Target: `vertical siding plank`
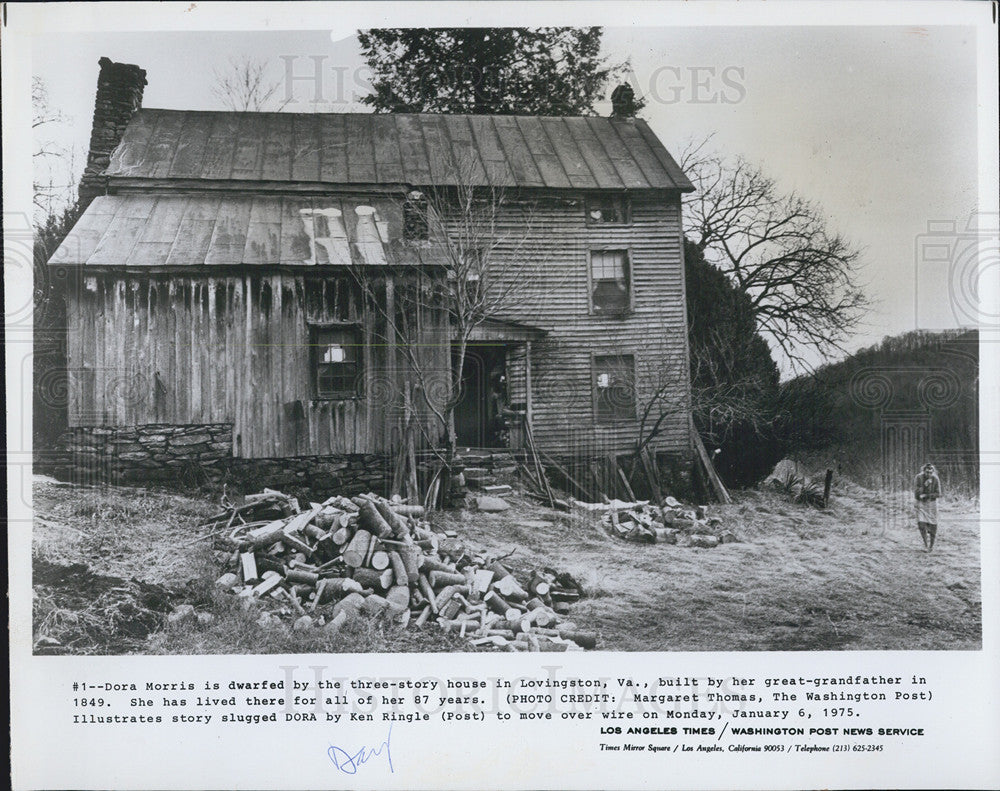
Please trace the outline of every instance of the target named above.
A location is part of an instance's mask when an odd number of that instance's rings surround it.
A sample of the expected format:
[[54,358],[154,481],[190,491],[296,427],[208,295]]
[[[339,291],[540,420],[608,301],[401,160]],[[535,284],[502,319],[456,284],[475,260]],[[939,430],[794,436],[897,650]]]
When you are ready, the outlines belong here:
[[199,338],[201,330],[200,321],[200,299],[201,283],[199,278],[191,278],[190,283],[190,289],[187,293],[189,318],[184,339],[188,348],[190,393],[190,423],[203,423],[202,408],[202,374],[200,356],[198,352],[200,347]]

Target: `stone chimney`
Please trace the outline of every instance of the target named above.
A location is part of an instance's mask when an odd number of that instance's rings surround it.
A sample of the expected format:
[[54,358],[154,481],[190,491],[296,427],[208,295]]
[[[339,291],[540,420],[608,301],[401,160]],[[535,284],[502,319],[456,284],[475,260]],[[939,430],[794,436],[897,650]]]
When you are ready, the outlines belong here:
[[135,65],[112,62],[109,58],[103,57],[99,60],[100,72],[98,79],[91,137],[87,161],[79,188],[80,202],[83,208],[95,197],[106,193],[107,183],[105,172],[110,162],[111,155],[122,139],[126,126],[141,105],[146,79],[146,71]]

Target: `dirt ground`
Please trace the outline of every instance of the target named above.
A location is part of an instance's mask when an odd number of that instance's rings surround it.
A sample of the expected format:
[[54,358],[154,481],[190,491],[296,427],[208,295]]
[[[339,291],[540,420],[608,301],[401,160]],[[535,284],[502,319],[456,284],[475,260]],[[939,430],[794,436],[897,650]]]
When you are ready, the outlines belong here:
[[[515,573],[543,565],[572,573],[583,585],[588,595],[572,607],[571,618],[582,628],[598,631],[601,651],[978,649],[981,644],[980,568],[978,506],[974,501],[953,499],[940,503],[941,523],[934,553],[924,553],[917,529],[907,520],[887,524],[875,493],[840,482],[826,511],[788,502],[777,491],[736,492],[734,505],[709,507],[740,540],[713,549],[628,543],[607,534],[596,515],[581,510],[565,513],[544,508],[515,493],[509,510],[496,515],[464,510],[435,516],[437,525],[498,554],[513,553],[505,562]],[[220,571],[209,544],[193,528],[218,505],[212,498],[130,488],[81,489],[38,477],[34,489],[36,519],[33,538],[35,638],[55,637],[61,645],[39,644],[37,651],[59,653],[240,653],[323,650],[439,651],[468,649],[468,644],[410,628],[403,635],[349,633],[345,645],[330,645],[282,632],[262,638],[250,615],[213,592],[211,584]],[[184,632],[163,625],[166,611],[185,601],[215,614],[215,623]]]

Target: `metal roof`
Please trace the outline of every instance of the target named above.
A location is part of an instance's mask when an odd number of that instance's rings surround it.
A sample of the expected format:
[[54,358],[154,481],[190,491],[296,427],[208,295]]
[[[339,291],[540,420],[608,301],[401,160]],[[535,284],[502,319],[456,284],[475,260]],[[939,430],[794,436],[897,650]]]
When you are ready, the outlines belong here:
[[186,179],[249,182],[286,182],[349,185],[483,186],[573,189],[694,189],[675,161],[643,120],[583,117],[488,116],[419,114],[312,114],[215,112],[142,109],[132,119],[106,173],[113,179]]
[[153,267],[255,265],[383,265],[387,263],[433,263],[434,247],[403,243],[402,216],[400,205],[384,198],[367,202],[315,197],[206,195],[156,195],[134,193],[96,197],[50,260],[50,265],[72,265],[149,268]]

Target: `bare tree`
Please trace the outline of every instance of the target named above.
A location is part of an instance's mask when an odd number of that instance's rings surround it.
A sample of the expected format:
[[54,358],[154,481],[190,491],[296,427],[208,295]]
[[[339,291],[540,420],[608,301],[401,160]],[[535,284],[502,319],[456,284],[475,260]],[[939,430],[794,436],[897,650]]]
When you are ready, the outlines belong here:
[[684,234],[703,252],[707,260],[725,273],[750,299],[759,330],[796,367],[806,367],[804,350],[811,347],[825,357],[843,349],[843,343],[861,320],[870,303],[857,283],[857,267],[862,253],[842,235],[831,231],[819,207],[794,193],[786,194],[759,168],[740,158],[729,158],[707,151],[708,139],[688,147],[680,162],[697,189],[684,202]]
[[32,153],[34,218],[32,223],[38,228],[43,228],[54,218],[58,219],[75,200],[76,181],[75,154],[71,148],[58,143],[50,137],[51,128],[65,123],[69,120],[63,113],[51,106],[47,88],[43,80],[37,76],[32,78],[32,121],[33,149]]
[[[382,267],[353,262],[350,268],[370,308],[375,311],[384,330],[381,340],[403,359],[405,375],[407,417],[423,434],[424,442],[444,464],[446,481],[457,447],[454,414],[461,397],[466,353],[478,329],[491,319],[500,319],[525,310],[527,300],[536,295],[538,278],[545,269],[546,249],[533,235],[534,203],[499,188],[477,186],[461,164],[455,186],[408,194],[404,203],[404,225],[411,242],[394,249]],[[437,323],[436,339],[428,344],[428,316]],[[431,430],[414,417],[421,411],[431,416]]]
[[267,60],[247,55],[230,57],[226,68],[222,70],[215,69],[212,90],[213,95],[229,109],[238,112],[280,111],[292,101],[290,96],[282,97],[280,92],[283,86],[281,80],[272,80],[267,77]]
[[[691,390],[677,384],[685,381],[688,374],[683,357],[652,341],[643,347],[643,354],[636,362],[634,372],[624,371],[623,398],[634,399],[638,420],[635,445],[635,456],[655,446],[657,440],[682,419],[687,431],[687,417],[690,413],[706,426],[718,426],[723,433],[726,427],[739,423],[763,430],[771,417],[759,398],[764,386],[758,374],[744,369],[737,372],[726,370],[726,362],[720,362],[719,350],[691,349]],[[718,345],[725,356],[728,344],[720,338]],[[721,441],[722,437],[711,432],[712,440]]]

